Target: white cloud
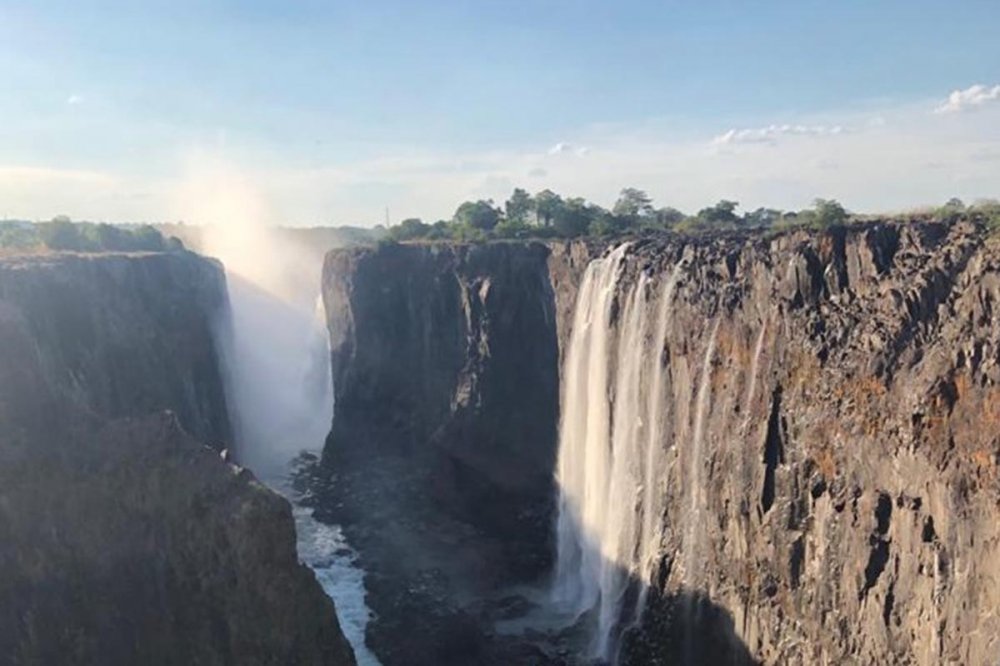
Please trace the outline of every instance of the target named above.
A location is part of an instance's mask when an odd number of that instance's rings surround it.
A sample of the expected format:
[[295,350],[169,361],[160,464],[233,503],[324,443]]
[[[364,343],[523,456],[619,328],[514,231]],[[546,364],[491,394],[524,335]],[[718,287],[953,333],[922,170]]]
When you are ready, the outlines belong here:
[[71,94],[66,100],[66,105],[74,106],[82,104],[85,100],[83,96],[78,94]]
[[557,143],[548,150],[548,155],[567,155],[571,154],[582,157],[587,155],[591,150],[587,147],[576,147],[570,143],[560,142]]
[[991,87],[980,84],[975,84],[963,90],[954,90],[949,96],[946,101],[935,109],[935,113],[939,114],[960,112],[975,108],[991,102],[1000,101],[1000,85],[995,85]]
[[781,137],[798,136],[829,136],[843,134],[845,130],[841,125],[829,125],[773,124],[765,127],[755,128],[732,129],[713,138],[711,142],[714,145],[725,145],[755,143],[775,144]]

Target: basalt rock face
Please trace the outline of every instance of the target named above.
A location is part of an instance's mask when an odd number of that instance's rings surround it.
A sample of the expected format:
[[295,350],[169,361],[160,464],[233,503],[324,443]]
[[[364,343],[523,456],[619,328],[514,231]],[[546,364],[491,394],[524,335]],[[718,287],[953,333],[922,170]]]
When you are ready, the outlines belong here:
[[[1000,625],[996,612],[1000,558],[998,479],[1000,380],[1000,243],[972,224],[872,223],[822,232],[794,232],[771,238],[749,235],[693,240],[673,238],[638,241],[629,249],[616,288],[622,301],[643,271],[657,283],[676,273],[665,340],[648,342],[668,369],[666,453],[658,492],[666,495],[661,552],[641,626],[626,631],[620,661],[631,664],[749,662],[774,664],[989,663],[996,658]],[[552,257],[555,293],[573,297],[575,257],[593,256],[590,249],[571,244],[557,248]],[[663,292],[654,286],[644,296],[650,307],[659,307]],[[568,318],[560,318],[560,341],[567,340]]]
[[369,602],[377,616],[369,630],[370,643],[385,664],[450,664],[487,663],[487,643],[475,606],[505,585],[536,579],[547,570],[551,561],[556,417],[558,409],[557,344],[546,247],[540,244],[496,244],[484,246],[440,245],[384,245],[377,248],[333,251],[327,258],[324,273],[324,297],[331,336],[335,401],[334,425],[324,452],[323,463],[335,476],[325,506],[329,516],[343,522],[368,571]]
[[[0,322],[4,330],[3,377],[12,379],[0,385],[0,415],[0,420],[13,434],[14,426],[44,428],[60,425],[67,408],[98,420],[146,414],[162,409],[173,409],[185,429],[200,440],[220,448],[231,439],[218,355],[213,340],[213,327],[224,324],[226,302],[225,281],[221,265],[187,253],[139,255],[65,255],[13,258],[0,261]],[[24,390],[27,382],[35,391]]]
[[166,255],[28,258],[0,260],[0,572],[0,663],[20,665],[77,664],[306,664],[353,665],[354,658],[338,627],[332,604],[296,555],[294,525],[288,504],[255,481],[249,473],[224,462],[212,447],[227,443],[229,430],[212,329],[217,318],[225,314],[225,284],[221,267],[189,253]]
[[[983,229],[966,221],[955,223],[871,222],[821,231],[753,232],[692,238],[667,235],[631,240],[614,286],[609,348],[613,350],[627,323],[621,315],[628,302],[666,313],[663,338],[639,337],[646,362],[663,364],[665,415],[656,491],[662,499],[658,559],[648,580],[633,572],[633,591],[646,587],[644,612],[637,626],[620,627],[619,663],[913,664],[992,663],[999,647],[1000,566],[1000,387],[1000,243]],[[556,358],[566,357],[581,279],[589,262],[619,243],[557,242],[542,250],[478,248],[482,256],[540,252],[529,264],[488,263],[473,274],[463,267],[474,251],[466,248],[395,247],[367,253],[336,253],[328,259],[325,282],[338,400],[334,430],[325,455],[337,485],[367,458],[397,461],[388,476],[423,491],[439,479],[446,490],[438,499],[454,498],[453,468],[425,462],[466,458],[479,413],[517,413],[524,395],[476,393],[475,409],[462,411],[459,386],[482,387],[482,359],[500,363],[498,353],[482,354],[468,323],[477,290],[453,283],[521,285],[487,308],[491,322],[509,306],[511,329],[527,330],[520,307],[535,297],[551,331],[522,336],[521,353],[532,354],[538,339],[557,339]],[[452,590],[424,579],[390,600],[377,566],[368,582],[376,612],[447,596]],[[476,496],[462,495],[461,524],[474,526],[464,538],[449,537],[457,550],[475,550],[484,537],[476,521]],[[521,380],[522,393],[561,374],[551,361]],[[333,499],[364,523],[362,505],[343,489]],[[550,474],[554,432],[551,439],[519,440],[546,447],[541,473]],[[386,545],[367,538],[358,546],[376,553]],[[462,433],[447,444],[426,433]],[[459,430],[447,427],[451,418],[472,419]],[[515,449],[524,465],[542,461]],[[518,657],[506,663],[543,663],[539,658]],[[386,482],[376,494],[403,493]],[[429,634],[441,627],[425,622],[419,628]],[[424,551],[414,546],[408,557],[420,560]]]

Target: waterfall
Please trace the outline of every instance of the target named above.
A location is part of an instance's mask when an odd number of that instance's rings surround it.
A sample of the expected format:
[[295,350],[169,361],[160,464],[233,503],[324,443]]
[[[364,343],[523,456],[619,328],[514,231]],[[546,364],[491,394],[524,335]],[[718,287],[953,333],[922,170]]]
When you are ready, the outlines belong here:
[[649,586],[658,563],[661,535],[661,521],[665,511],[666,489],[662,487],[661,459],[664,446],[666,409],[664,405],[666,384],[666,365],[664,353],[674,291],[683,263],[677,263],[662,289],[655,336],[652,341],[654,354],[652,360],[653,373],[645,411],[649,416],[646,433],[644,477],[642,485],[643,493],[643,517],[639,556],[641,589],[637,599],[634,615],[637,621],[645,604]]
[[264,478],[283,472],[288,461],[302,451],[319,452],[332,424],[333,396],[327,336],[318,294],[305,293],[297,299],[279,298],[272,291],[230,272],[228,279],[232,326],[232,340],[229,346],[227,378],[231,417],[237,436],[237,451],[240,461]]
[[[580,285],[564,364],[557,478],[560,489],[557,541],[558,554],[552,596],[555,606],[574,620],[590,614],[595,628],[590,649],[593,657],[604,660],[613,658],[621,623],[638,619],[657,560],[664,493],[660,486],[662,450],[665,446],[666,391],[668,375],[663,352],[670,319],[670,307],[681,266],[680,262],[656,290],[655,279],[642,272],[628,285],[625,276],[625,261],[630,245],[624,244],[588,265]],[[624,605],[631,590],[637,593],[633,607]],[[660,302],[655,316],[651,315],[651,301]]]
[[226,268],[230,313],[228,325],[217,327],[224,359],[227,400],[235,437],[236,460],[291,502],[296,526],[298,556],[313,571],[326,594],[333,599],[342,631],[353,649],[359,666],[378,666],[378,660],[365,644],[365,630],[371,614],[365,602],[364,574],[339,526],[321,523],[313,517],[313,509],[291,481],[306,452],[316,457],[322,450],[333,420],[333,383],[324,307],[320,297],[321,259],[297,247],[279,232],[250,224],[207,229],[204,251],[221,259]]

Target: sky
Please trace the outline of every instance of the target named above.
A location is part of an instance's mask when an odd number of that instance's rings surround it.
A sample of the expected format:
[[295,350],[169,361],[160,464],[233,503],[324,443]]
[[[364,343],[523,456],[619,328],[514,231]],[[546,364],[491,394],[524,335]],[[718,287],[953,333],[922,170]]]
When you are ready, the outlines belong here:
[[744,207],[802,208],[818,197],[839,199],[850,210],[880,212],[1000,195],[1000,3],[995,0],[686,1],[654,0],[441,0],[128,2],[61,0],[0,0],[0,80],[6,93],[0,108],[0,217],[47,219],[59,214],[89,220],[211,222],[227,216],[288,225],[373,224],[414,216],[430,221],[450,217],[463,199],[490,198],[501,203],[516,186],[534,192],[545,188],[610,206],[624,186],[645,189],[658,205],[693,211],[726,197]]

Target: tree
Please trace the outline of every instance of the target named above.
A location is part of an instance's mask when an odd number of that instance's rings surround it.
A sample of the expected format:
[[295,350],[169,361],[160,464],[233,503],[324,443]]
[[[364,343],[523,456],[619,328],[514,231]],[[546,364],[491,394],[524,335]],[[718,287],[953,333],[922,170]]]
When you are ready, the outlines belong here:
[[154,227],[150,225],[143,225],[132,232],[136,250],[141,251],[159,252],[164,250],[166,246],[162,234]]
[[536,216],[542,225],[547,227],[551,225],[556,216],[564,205],[561,197],[550,190],[546,189],[535,195],[534,200]]
[[456,223],[484,231],[490,231],[497,225],[500,219],[500,211],[494,207],[492,200],[480,200],[473,202],[465,202],[457,208],[454,218]]
[[570,198],[565,201],[563,206],[557,210],[554,221],[554,227],[559,236],[574,237],[586,234],[595,215],[597,207],[593,206],[588,206],[585,200],[581,198]]
[[439,220],[430,226],[426,237],[430,240],[441,240],[449,238],[452,236],[452,223],[445,220]]
[[664,207],[655,211],[654,215],[656,226],[663,228],[671,228],[682,222],[687,216],[677,209],[672,207]]
[[52,250],[73,251],[81,251],[85,249],[85,242],[80,233],[79,229],[65,216],[57,216],[47,223],[39,224],[39,230],[43,243]]
[[640,218],[650,216],[653,212],[650,198],[644,191],[633,188],[624,188],[621,193],[612,210],[613,215],[626,220],[631,224],[636,224]]
[[761,207],[751,212],[745,213],[743,217],[743,223],[748,226],[759,227],[768,227],[772,226],[782,218],[782,211],[775,209]]
[[39,239],[37,229],[33,224],[6,220],[0,222],[0,248],[11,248],[22,250],[33,248],[39,244]]
[[91,239],[95,246],[106,251],[125,252],[135,249],[132,234],[126,230],[109,224],[100,223],[96,225],[84,227],[84,235]]
[[396,241],[403,241],[416,239],[426,237],[432,228],[425,224],[418,218],[406,218],[397,225],[390,228],[389,233],[390,237]]
[[515,188],[511,196],[505,203],[505,210],[507,220],[513,223],[520,223],[527,224],[534,205],[534,201],[528,192],[520,188]]
[[967,210],[986,224],[987,228],[994,232],[1000,230],[1000,202],[996,199],[979,199]]
[[525,238],[531,236],[532,227],[522,218],[513,219],[508,217],[500,221],[493,230],[494,235],[501,238]]
[[842,224],[848,219],[848,213],[838,201],[817,198],[814,202],[814,221],[816,225],[822,228]]
[[945,203],[944,208],[952,211],[959,212],[965,210],[965,204],[961,199],[956,197],[952,197]]
[[721,200],[713,206],[705,208],[698,212],[697,217],[701,222],[708,226],[713,226],[734,225],[739,221],[739,217],[734,213],[739,203],[731,200]]
[[588,233],[592,235],[604,236],[617,234],[622,231],[623,226],[622,222],[623,218],[615,215],[613,213],[602,208],[596,208],[593,215],[589,226]]

